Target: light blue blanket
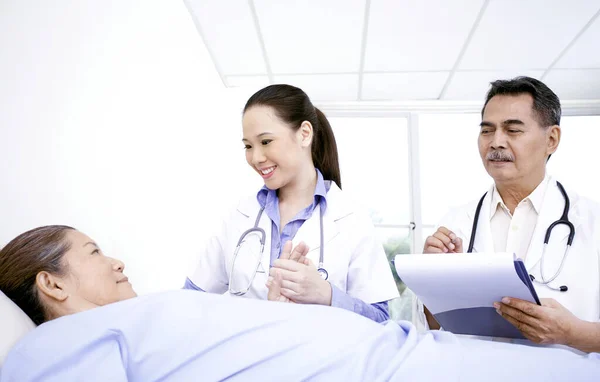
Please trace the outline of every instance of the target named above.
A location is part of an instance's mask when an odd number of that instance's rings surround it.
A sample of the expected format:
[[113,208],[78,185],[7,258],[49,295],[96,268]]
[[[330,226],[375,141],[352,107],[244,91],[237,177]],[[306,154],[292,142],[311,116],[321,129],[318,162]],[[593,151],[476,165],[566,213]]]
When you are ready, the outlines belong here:
[[276,380],[281,381],[318,380],[371,381],[386,380],[401,381],[424,380],[465,381],[542,381],[547,380],[600,381],[600,356],[582,357],[563,349],[547,349],[458,338],[448,332],[435,332],[419,335],[411,324],[406,322],[379,324],[351,312],[330,307],[297,305],[235,298],[183,290],[140,297],[55,320],[39,326],[15,346],[7,358],[0,377],[0,382],[55,381],[158,381]]

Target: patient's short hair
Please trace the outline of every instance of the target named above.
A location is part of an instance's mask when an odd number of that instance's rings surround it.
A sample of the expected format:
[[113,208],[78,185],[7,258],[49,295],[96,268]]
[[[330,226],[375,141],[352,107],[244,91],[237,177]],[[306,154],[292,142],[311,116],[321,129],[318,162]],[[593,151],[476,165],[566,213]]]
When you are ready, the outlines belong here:
[[36,284],[36,278],[39,273],[44,271],[61,276],[67,272],[67,265],[63,259],[64,255],[70,248],[71,244],[66,238],[66,233],[74,228],[61,225],[51,225],[33,229],[18,236],[7,244],[4,248],[0,249],[0,290],[23,310],[37,326],[51,318],[41,301]]

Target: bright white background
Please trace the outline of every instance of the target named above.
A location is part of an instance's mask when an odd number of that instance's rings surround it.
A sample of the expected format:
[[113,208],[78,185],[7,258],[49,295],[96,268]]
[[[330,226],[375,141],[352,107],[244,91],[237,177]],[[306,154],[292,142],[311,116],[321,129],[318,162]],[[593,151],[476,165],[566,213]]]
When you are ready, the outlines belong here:
[[27,229],[46,224],[65,224],[74,226],[97,240],[107,255],[123,259],[135,288],[141,293],[182,286],[189,269],[194,263],[205,234],[211,227],[210,219],[220,215],[219,209],[239,196],[238,184],[261,186],[246,167],[241,139],[241,111],[249,93],[243,91],[225,90],[199,37],[188,11],[182,1],[37,1],[0,2],[0,246]]
[[[66,0],[58,2],[25,0],[0,3],[0,246],[27,229],[46,224],[69,224],[92,236],[108,255],[125,260],[128,274],[139,294],[181,287],[214,223],[241,195],[257,191],[262,181],[246,166],[241,141],[241,111],[247,98],[258,88],[225,89],[183,2],[130,0],[92,1]],[[391,237],[406,237],[409,220],[409,189],[407,121],[403,118],[337,118],[330,118],[339,144],[344,189],[369,206],[375,224],[392,225],[378,228],[383,241]],[[478,114],[425,114],[419,116],[422,223],[433,226],[450,207],[480,196],[490,183],[477,154]],[[600,117],[567,117],[563,123],[563,142],[548,167],[568,185],[597,200],[600,190],[596,174]]]

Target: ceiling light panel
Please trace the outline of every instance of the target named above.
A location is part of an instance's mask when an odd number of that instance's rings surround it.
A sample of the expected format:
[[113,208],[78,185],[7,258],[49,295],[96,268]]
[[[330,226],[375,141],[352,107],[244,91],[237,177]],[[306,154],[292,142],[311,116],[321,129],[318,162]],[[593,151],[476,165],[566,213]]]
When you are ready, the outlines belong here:
[[443,99],[452,100],[483,101],[492,81],[500,79],[510,79],[519,76],[528,76],[540,79],[545,71],[529,71],[507,70],[505,71],[478,71],[456,72],[451,81]]
[[261,51],[258,37],[247,0],[230,0],[226,1],[216,0],[188,0],[191,10],[199,25],[206,44],[220,70],[222,75],[259,74],[266,74],[266,68]]
[[406,71],[451,70],[455,63],[469,33],[484,2],[483,0],[469,0],[455,1],[439,0],[425,1],[403,0],[373,0],[371,4],[365,62],[365,71]]
[[357,99],[358,83],[358,74],[324,74],[322,75],[316,74],[314,75],[276,75],[274,79],[276,83],[283,83],[292,85],[300,88],[305,91],[309,97],[313,102],[320,101],[352,101]]
[[391,100],[395,101],[416,100],[430,100],[437,99],[448,77],[449,72],[415,72],[411,73],[375,74],[365,74],[363,80],[362,100]]
[[358,72],[359,68],[365,6],[365,0],[314,0],[294,1],[254,0],[256,11],[263,37],[267,54],[273,74]]
[[598,99],[600,99],[600,69],[579,70],[575,69],[571,70],[553,70],[546,76],[544,81],[558,96],[562,100]]
[[458,69],[481,70],[526,69],[546,69],[570,43],[598,9],[598,2],[594,0],[572,0],[568,1],[558,0],[491,0],[469,45]]
[[[600,17],[596,17],[596,19],[557,63],[554,67],[558,68],[600,68]],[[600,1],[598,3],[599,8],[600,10]]]

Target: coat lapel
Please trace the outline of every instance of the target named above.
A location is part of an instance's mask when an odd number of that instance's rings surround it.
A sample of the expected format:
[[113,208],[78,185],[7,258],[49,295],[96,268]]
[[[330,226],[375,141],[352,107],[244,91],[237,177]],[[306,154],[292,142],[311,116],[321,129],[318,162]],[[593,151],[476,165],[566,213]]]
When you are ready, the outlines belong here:
[[[333,181],[327,194],[327,205],[323,219],[323,243],[326,245],[338,235],[339,231],[336,222],[343,217],[348,216],[351,212],[348,207],[348,203],[344,203],[340,190]],[[319,256],[319,250],[321,246],[321,242],[320,237],[321,233],[320,222],[321,207],[319,204],[315,209],[311,218],[304,222],[298,231],[293,241],[295,246],[302,241],[308,245],[309,249],[309,256],[317,266]]]
[[[321,212],[321,206],[317,206],[315,209],[311,218],[304,222],[298,231],[293,241],[294,246],[301,242],[303,242],[307,244],[309,248],[309,252],[317,251],[320,247],[321,243],[320,236],[321,238],[320,216]],[[332,216],[326,208],[326,212],[323,217],[323,242],[325,244],[332,240],[338,233],[336,225]]]

